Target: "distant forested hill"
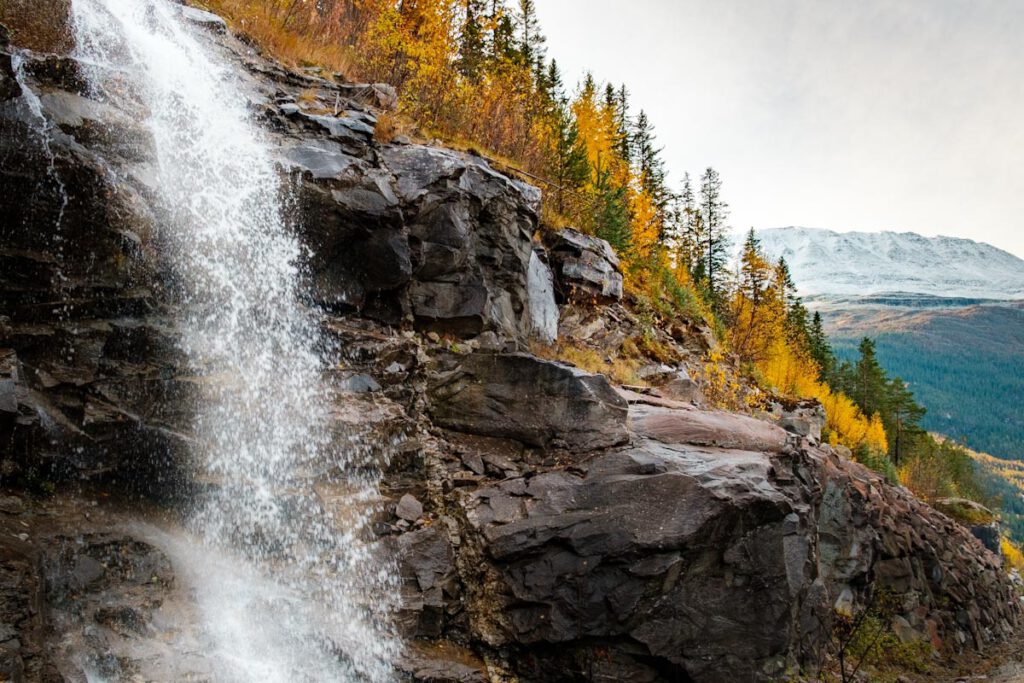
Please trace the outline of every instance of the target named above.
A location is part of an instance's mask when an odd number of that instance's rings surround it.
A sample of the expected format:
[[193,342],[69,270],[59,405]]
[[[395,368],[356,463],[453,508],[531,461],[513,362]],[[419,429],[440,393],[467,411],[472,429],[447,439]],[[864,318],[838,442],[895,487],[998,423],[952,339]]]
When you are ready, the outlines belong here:
[[955,438],[965,438],[972,448],[1006,458],[1024,460],[1024,308],[1019,304],[930,309],[895,309],[891,307],[847,309],[830,313],[823,310],[837,354],[842,358],[854,358],[859,340],[865,335],[876,339],[879,360],[886,370],[908,382],[919,402],[929,410],[922,424],[928,429]]

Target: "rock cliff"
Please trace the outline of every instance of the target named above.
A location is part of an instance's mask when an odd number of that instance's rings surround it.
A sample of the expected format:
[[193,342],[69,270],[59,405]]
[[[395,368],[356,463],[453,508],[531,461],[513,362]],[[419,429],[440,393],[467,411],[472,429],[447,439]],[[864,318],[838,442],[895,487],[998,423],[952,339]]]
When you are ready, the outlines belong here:
[[[896,597],[894,626],[902,639],[926,643],[943,655],[987,646],[1011,636],[1022,620],[1018,598],[995,557],[962,526],[818,442],[813,410],[774,421],[707,409],[686,368],[710,343],[692,324],[656,331],[679,360],[651,370],[667,388],[658,395],[616,388],[605,377],[529,354],[530,344],[572,334],[600,346],[633,323],[617,260],[607,244],[574,231],[550,232],[537,241],[539,190],[495,170],[479,156],[432,146],[375,140],[376,119],[396,98],[386,85],[338,83],[315,72],[292,72],[264,58],[210,14],[188,10],[225,58],[245,64],[253,114],[265,125],[308,257],[306,291],[337,346],[333,377],[338,440],[367,450],[366,468],[380,469],[387,505],[373,518],[378,550],[399,564],[402,600],[395,619],[409,646],[398,667],[408,679],[426,681],[772,680],[818,670],[835,614],[860,610],[883,591]],[[65,45],[50,45],[51,53],[23,49],[14,25],[0,34],[0,482],[21,492],[0,502],[0,673],[16,680],[78,680],[81,656],[100,662],[113,680],[146,671],[170,680],[204,673],[201,653],[156,665],[159,655],[130,645],[142,639],[181,645],[166,621],[190,615],[171,552],[158,534],[132,527],[134,518],[159,518],[198,487],[189,448],[194,407],[203,382],[180,349],[175,323],[181,296],[153,193],[152,145],[130,102],[95,98]],[[315,483],[326,507],[338,495],[325,475]],[[91,507],[113,490],[118,502]],[[128,502],[128,493],[144,493],[148,503]],[[24,492],[60,491],[56,499]]]

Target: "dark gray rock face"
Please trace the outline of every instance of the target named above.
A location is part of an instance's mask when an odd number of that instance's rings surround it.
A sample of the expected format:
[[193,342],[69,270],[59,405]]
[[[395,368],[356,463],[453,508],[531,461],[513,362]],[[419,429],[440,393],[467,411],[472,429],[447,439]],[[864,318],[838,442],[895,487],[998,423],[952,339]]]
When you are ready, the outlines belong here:
[[431,417],[436,424],[457,431],[514,439],[541,448],[558,447],[581,451],[605,448],[623,443],[629,438],[626,430],[627,404],[612,388],[604,376],[588,374],[569,365],[539,359],[527,354],[490,354],[480,353],[449,360],[431,383],[428,391]]
[[609,454],[589,462],[585,474],[557,472],[509,481],[473,492],[467,505],[469,521],[481,532],[504,589],[496,633],[502,644],[577,644],[596,639],[638,643],[635,654],[663,660],[662,670],[701,680],[778,673],[784,668],[793,604],[802,586],[789,581],[804,572],[807,554],[787,553],[800,529],[788,518],[793,509],[790,497],[769,481],[770,459],[762,454],[668,446],[648,441],[632,449]]
[[559,293],[562,301],[586,301],[609,302],[620,300],[623,295],[623,279],[618,258],[607,241],[570,229],[565,229],[549,234],[545,240],[550,253]]
[[309,129],[301,112],[278,117],[291,135],[302,135],[301,142],[285,144],[284,160],[298,172],[299,202],[306,217],[307,240],[313,248],[314,297],[325,305],[346,310],[354,309],[392,324],[411,321],[419,328],[470,337],[489,330],[524,341],[540,328],[531,315],[529,275],[539,196],[535,189],[494,172],[478,157],[419,145],[395,145],[376,148],[369,139],[353,140],[350,126],[338,129],[337,117],[316,116],[320,128]]
[[[0,395],[0,440],[7,446],[0,455],[7,475],[20,482],[47,480],[74,473],[93,474],[109,472],[125,465],[138,469],[158,467],[173,479],[165,464],[181,455],[179,431],[190,420],[189,386],[174,379],[184,367],[167,316],[173,279],[154,254],[160,245],[144,185],[129,181],[110,185],[114,170],[148,146],[147,138],[124,114],[81,96],[76,63],[65,58],[22,53],[24,81],[39,94],[42,119],[13,73],[11,52],[0,51],[0,82],[5,96],[0,102],[0,262]],[[125,136],[108,134],[124,124]]]

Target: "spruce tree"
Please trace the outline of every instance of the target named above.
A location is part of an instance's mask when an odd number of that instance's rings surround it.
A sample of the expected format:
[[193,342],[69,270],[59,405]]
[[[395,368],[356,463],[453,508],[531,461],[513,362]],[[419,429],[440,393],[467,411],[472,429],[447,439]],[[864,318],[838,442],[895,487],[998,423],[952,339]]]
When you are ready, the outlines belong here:
[[[625,84],[621,84],[617,94],[619,116],[617,124],[620,131],[626,131],[628,128],[629,94]],[[629,138],[624,135],[620,142],[619,153],[623,160],[630,164],[631,158],[631,147]]]
[[477,80],[483,65],[485,50],[485,39],[483,21],[485,11],[484,0],[464,0],[464,11],[459,52],[459,64],[460,70],[468,79]]
[[876,347],[874,341],[867,337],[863,337],[858,347],[859,357],[853,369],[854,373],[853,399],[865,415],[870,416],[877,412],[885,413],[885,390],[887,386],[885,373],[877,360]]
[[702,282],[704,278],[706,259],[704,255],[704,249],[705,239],[703,227],[703,222],[690,176],[688,172],[684,174],[682,190],[679,195],[681,232],[679,252],[694,282]]
[[726,222],[728,215],[728,206],[721,197],[722,182],[719,174],[714,168],[708,167],[702,177],[701,182],[699,208],[702,220],[703,241],[702,252],[704,263],[704,278],[709,297],[713,305],[717,307],[721,304],[725,277],[725,267],[728,257],[729,240]]
[[546,40],[540,29],[540,22],[536,15],[536,9],[535,0],[519,0],[519,22],[520,36],[518,50],[522,64],[534,68],[537,63],[543,61],[545,51],[544,44]]
[[662,149],[655,147],[655,139],[654,130],[645,112],[641,110],[633,127],[632,133],[629,137],[630,146],[632,151],[631,155],[641,184],[641,188],[649,194],[664,219],[664,213],[670,197],[665,184],[665,172],[663,160],[660,155]]
[[580,138],[576,122],[564,101],[557,103],[555,111],[555,142],[553,158],[553,173],[556,186],[556,210],[561,215],[564,211],[564,195],[566,191],[574,191],[584,185],[591,175],[585,148]]
[[766,270],[766,263],[762,255],[760,244],[752,227],[748,233],[743,245],[740,256],[740,264],[739,285],[740,291],[755,307],[760,304],[765,292],[768,282],[768,274]]
[[619,185],[615,182],[609,169],[599,165],[594,171],[594,191],[596,195],[596,228],[595,232],[597,236],[607,241],[620,253],[624,253],[630,246],[631,241],[630,220],[627,196],[627,188]]
[[834,354],[823,328],[823,322],[820,312],[814,311],[808,334],[809,350],[819,369],[819,379],[834,384],[833,374],[836,362]]
[[515,26],[511,16],[504,4],[504,0],[491,0],[489,21],[492,26],[491,43],[491,59],[493,63],[515,62],[519,57],[515,35]]
[[923,431],[918,424],[925,414],[925,409],[917,403],[907,385],[899,377],[894,377],[886,385],[886,399],[887,409],[883,417],[886,428],[893,463],[898,465],[904,458],[915,437],[921,435]]

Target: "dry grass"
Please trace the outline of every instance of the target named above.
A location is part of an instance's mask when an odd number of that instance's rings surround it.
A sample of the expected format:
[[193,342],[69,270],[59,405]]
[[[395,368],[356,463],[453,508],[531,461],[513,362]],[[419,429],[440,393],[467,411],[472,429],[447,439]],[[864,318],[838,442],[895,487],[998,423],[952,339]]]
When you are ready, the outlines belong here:
[[531,347],[532,352],[539,357],[569,363],[587,372],[606,375],[613,383],[620,385],[645,385],[646,383],[638,377],[637,372],[641,364],[639,360],[615,356],[606,356],[589,347],[578,345],[566,340],[561,340],[553,346],[536,344]]
[[294,17],[281,13],[278,4],[273,2],[255,2],[251,0],[203,0],[202,4],[205,8],[222,16],[229,24],[233,32],[243,35],[259,46],[266,54],[291,67],[320,67],[330,72],[340,74],[346,81],[351,78],[355,61],[349,49],[327,31],[320,30],[306,22],[295,21]]
[[374,137],[377,142],[384,143],[390,143],[401,134],[411,138],[415,138],[415,128],[413,124],[394,112],[386,111],[378,114]]

